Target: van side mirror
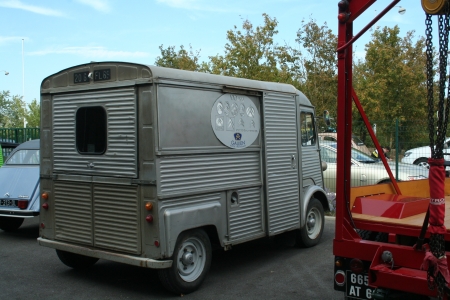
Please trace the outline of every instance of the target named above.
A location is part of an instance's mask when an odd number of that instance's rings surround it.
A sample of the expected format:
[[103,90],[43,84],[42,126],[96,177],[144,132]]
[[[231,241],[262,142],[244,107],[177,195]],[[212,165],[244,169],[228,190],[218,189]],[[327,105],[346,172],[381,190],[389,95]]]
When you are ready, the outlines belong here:
[[447,143],[444,143],[444,145],[443,149],[448,149],[449,147]]
[[325,171],[327,168],[327,163],[325,161],[321,161],[321,165],[322,171]]

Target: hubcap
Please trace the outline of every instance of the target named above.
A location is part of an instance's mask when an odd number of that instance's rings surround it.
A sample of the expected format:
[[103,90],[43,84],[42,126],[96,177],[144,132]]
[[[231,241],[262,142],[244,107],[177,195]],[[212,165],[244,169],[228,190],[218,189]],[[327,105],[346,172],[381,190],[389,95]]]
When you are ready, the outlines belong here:
[[319,235],[322,225],[323,220],[318,209],[314,207],[309,211],[309,212],[307,216],[307,224],[306,222],[308,236],[310,239],[314,239]]
[[429,164],[426,162],[422,162],[418,163],[418,167],[419,166],[426,168],[429,168]]
[[190,237],[184,241],[179,249],[177,257],[177,268],[180,276],[184,281],[188,282],[192,282],[200,277],[204,269],[206,261],[205,253],[206,253],[205,247],[202,241],[196,237]]
[[184,266],[187,266],[192,264],[194,259],[193,254],[190,252],[186,251],[182,256],[181,261]]
[[313,229],[313,226],[314,228],[316,222],[315,217],[313,214],[308,220],[308,226],[309,230]]

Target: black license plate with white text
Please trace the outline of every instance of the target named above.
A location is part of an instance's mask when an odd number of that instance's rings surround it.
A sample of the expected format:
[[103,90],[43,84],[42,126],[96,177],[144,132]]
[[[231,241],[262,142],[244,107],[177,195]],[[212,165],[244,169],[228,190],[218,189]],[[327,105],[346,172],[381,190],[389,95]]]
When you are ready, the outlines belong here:
[[350,299],[372,299],[373,288],[372,290],[368,285],[369,279],[367,273],[357,274],[347,270],[346,275],[346,296]]
[[15,207],[17,207],[17,202],[16,200],[6,199],[0,199],[0,206]]

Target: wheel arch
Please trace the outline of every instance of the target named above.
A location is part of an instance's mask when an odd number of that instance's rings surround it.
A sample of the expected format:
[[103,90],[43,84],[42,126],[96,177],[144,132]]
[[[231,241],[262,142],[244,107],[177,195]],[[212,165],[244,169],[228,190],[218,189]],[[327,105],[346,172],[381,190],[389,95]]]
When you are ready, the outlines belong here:
[[424,157],[418,157],[420,158],[415,159],[413,163],[413,164],[417,164],[421,161],[428,161],[428,158]]
[[225,236],[226,230],[226,219],[222,216],[223,212],[223,208],[220,202],[213,202],[210,203],[179,208],[169,208],[165,209],[162,215],[164,216],[162,221],[161,240],[162,252],[164,257],[171,257],[173,253],[177,241],[180,234],[186,231],[196,229],[203,229],[209,237],[211,244],[219,243],[222,246],[222,242],[218,236]]
[[305,189],[304,193],[302,205],[300,225],[301,229],[304,225],[305,227],[306,220],[306,216],[308,205],[312,198],[315,198],[320,201],[325,212],[326,211],[330,211],[330,208],[328,200],[326,193],[323,188],[322,188],[318,186],[309,186]]

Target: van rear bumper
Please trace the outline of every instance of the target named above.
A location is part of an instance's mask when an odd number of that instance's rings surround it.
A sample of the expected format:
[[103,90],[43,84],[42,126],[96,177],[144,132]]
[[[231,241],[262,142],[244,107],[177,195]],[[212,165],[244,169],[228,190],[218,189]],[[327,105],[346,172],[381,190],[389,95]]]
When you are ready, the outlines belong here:
[[84,246],[70,244],[63,242],[50,240],[45,238],[39,237],[37,240],[39,245],[60,250],[74,253],[91,257],[95,257],[100,259],[104,259],[117,262],[124,263],[137,266],[154,269],[161,269],[168,268],[172,266],[172,260],[158,260],[135,256],[115,253],[103,250],[94,249]]

